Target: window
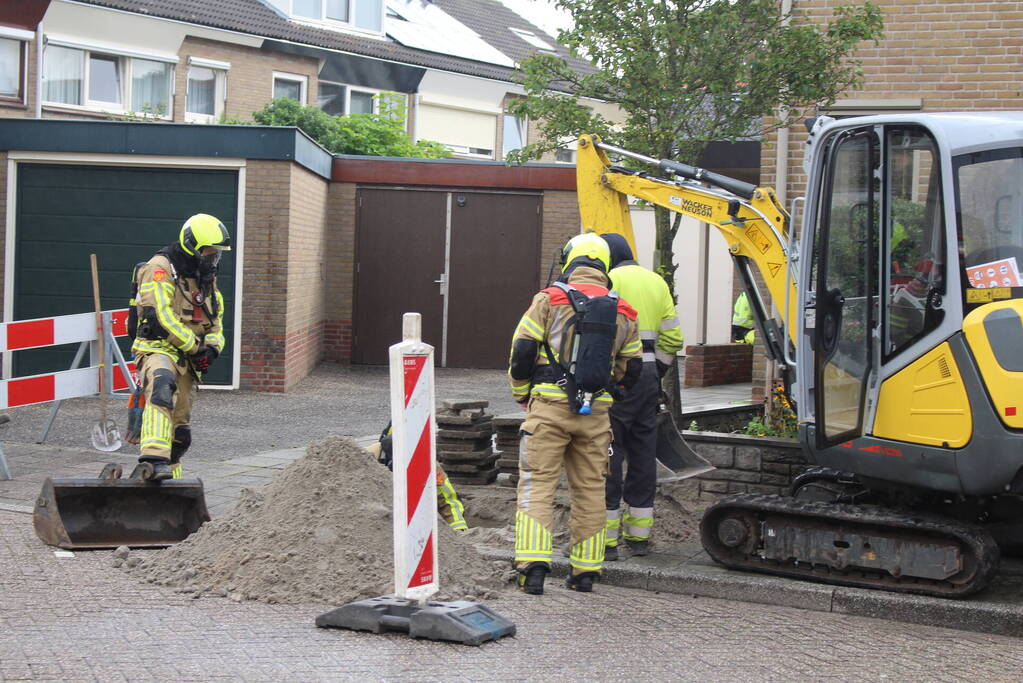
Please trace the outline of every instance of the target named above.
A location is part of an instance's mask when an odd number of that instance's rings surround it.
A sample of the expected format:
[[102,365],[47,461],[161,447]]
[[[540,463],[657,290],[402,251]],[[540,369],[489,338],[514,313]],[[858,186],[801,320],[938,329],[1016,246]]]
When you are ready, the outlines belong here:
[[571,148],[563,147],[555,150],[555,161],[558,163],[564,163],[568,164],[575,163],[575,150]]
[[[348,26],[378,33],[382,31],[384,8],[383,0],[290,0],[290,16],[300,19],[321,22],[328,24],[344,24]],[[272,4],[287,11],[289,0],[272,0]]]
[[478,158],[493,159],[493,149],[490,149],[443,143],[454,154],[467,157]]
[[527,120],[506,112],[504,115],[503,128],[502,155],[505,157],[512,151],[520,149],[525,146],[527,135]]
[[24,66],[25,43],[20,40],[8,38],[0,38],[0,99],[11,99],[23,101]]
[[45,50],[43,71],[44,83],[44,101],[48,103],[122,112],[130,111],[155,115],[164,118],[169,118],[173,78],[173,64],[164,61],[106,53],[54,44],[48,44]]
[[306,96],[308,76],[275,72],[273,73],[273,99],[285,97],[296,100],[302,104],[306,104]]
[[372,92],[350,90],[350,105],[349,114],[369,114],[374,113],[374,96]]
[[[317,107],[326,112],[333,115],[366,114],[381,113],[378,97],[381,91],[357,88],[348,85],[324,81],[320,80],[318,86]],[[400,112],[393,112],[396,118],[404,119],[404,106]],[[405,96],[393,94],[403,101]],[[387,113],[392,113],[389,108]]]
[[891,268],[888,274],[888,300],[886,310],[887,342],[885,348],[886,356],[897,353],[938,325],[944,317],[939,298],[945,294],[945,226],[937,148],[935,142],[920,130],[895,128],[886,132],[888,216],[887,222]]
[[211,123],[223,116],[226,99],[226,88],[227,70],[231,68],[229,63],[219,62],[190,56],[186,85],[186,97],[185,120],[189,121]]

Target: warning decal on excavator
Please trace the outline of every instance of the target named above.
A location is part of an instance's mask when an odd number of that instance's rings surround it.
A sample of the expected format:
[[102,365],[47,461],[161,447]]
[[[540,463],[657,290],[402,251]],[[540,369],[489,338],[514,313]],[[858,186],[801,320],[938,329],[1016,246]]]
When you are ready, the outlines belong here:
[[745,232],[746,236],[750,241],[762,254],[766,254],[770,250],[771,244],[769,240],[765,238],[762,232],[755,227],[749,227]]
[[970,288],[966,290],[966,297],[967,303],[978,303],[989,302],[993,300],[993,289],[974,289]]
[[783,264],[779,263],[772,263],[770,262],[767,264],[769,269],[770,275],[772,277],[776,276],[781,268],[782,268]]

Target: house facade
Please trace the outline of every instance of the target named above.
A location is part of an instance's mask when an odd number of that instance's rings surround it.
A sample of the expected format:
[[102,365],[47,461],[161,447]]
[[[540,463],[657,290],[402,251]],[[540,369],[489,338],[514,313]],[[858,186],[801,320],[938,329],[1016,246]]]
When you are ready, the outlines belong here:
[[[230,120],[248,120],[274,97],[289,97],[332,114],[380,113],[380,92],[398,93],[410,136],[444,143],[458,158],[498,160],[529,141],[536,128],[506,112],[507,103],[524,92],[515,81],[516,65],[537,50],[568,57],[574,68],[588,70],[587,63],[574,59],[549,36],[495,0],[237,0],[205,3],[199,11],[190,0],[19,0],[0,8],[0,117],[112,119],[126,118],[178,123],[215,123]],[[572,162],[569,150],[548,161]]]

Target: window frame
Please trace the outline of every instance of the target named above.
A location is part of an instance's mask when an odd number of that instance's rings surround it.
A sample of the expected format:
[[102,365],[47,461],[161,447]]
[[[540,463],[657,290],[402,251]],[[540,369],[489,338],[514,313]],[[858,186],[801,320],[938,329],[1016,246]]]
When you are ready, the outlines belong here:
[[[529,120],[528,116],[517,116],[505,109],[502,115],[501,124],[502,124],[501,137],[501,159],[507,158],[508,153],[521,149],[528,145],[529,131]],[[508,116],[522,122],[523,131],[522,129],[523,137],[521,147],[513,149],[506,149],[508,136],[507,135],[508,128],[507,123]]]
[[[41,105],[48,108],[64,108],[78,111],[119,114],[123,115],[141,113],[155,119],[169,121],[173,119],[174,99],[176,95],[176,76],[177,60],[161,55],[119,51],[103,47],[71,43],[60,40],[49,39],[45,45],[80,51],[83,56],[83,66],[81,96],[81,104],[68,103],[42,99]],[[133,64],[136,59],[167,64],[169,68],[166,111],[161,115],[149,112],[134,112],[131,108],[133,69]],[[89,91],[92,77],[90,63],[92,54],[114,58],[117,62],[121,78],[120,90],[121,102],[119,108],[115,103],[89,99]],[[39,68],[45,69],[45,49],[43,55],[44,64]],[[45,92],[45,79],[43,92],[38,95],[41,99]]]
[[[357,86],[342,82],[318,79],[317,85],[326,84],[345,88],[343,108],[345,113],[339,115],[347,116],[352,114],[351,105],[351,93],[354,91],[371,95],[373,98],[373,107],[372,114],[379,114],[379,100],[376,96],[385,91],[384,90],[361,86]],[[317,93],[317,108],[319,108],[318,103],[319,93]]]
[[385,33],[384,25],[386,20],[387,12],[386,0],[380,0],[380,29],[373,29],[357,25],[354,20],[357,13],[355,5],[368,0],[348,0],[348,20],[344,21],[326,17],[326,0],[317,0],[320,9],[319,18],[307,17],[296,14],[294,10],[295,0],[285,0],[288,17],[295,22],[312,25],[323,28],[341,28],[378,37],[382,37]]
[[18,77],[19,91],[17,95],[12,97],[0,94],[0,105],[22,105],[26,104],[27,82],[27,55],[28,41],[14,35],[8,35],[4,32],[0,32],[0,39],[12,40],[19,43],[20,52],[19,59],[19,75]]
[[[186,62],[185,85],[185,99],[183,117],[185,122],[194,123],[217,123],[225,114],[228,95],[228,74],[231,67],[230,63],[190,56]],[[215,77],[214,114],[210,115],[192,112],[188,111],[189,102],[188,95],[189,72],[193,67],[213,70]]]
[[276,92],[276,82],[279,80],[299,83],[301,98],[298,102],[305,107],[308,103],[308,93],[309,75],[297,74],[288,72],[272,71],[271,99],[277,99]]

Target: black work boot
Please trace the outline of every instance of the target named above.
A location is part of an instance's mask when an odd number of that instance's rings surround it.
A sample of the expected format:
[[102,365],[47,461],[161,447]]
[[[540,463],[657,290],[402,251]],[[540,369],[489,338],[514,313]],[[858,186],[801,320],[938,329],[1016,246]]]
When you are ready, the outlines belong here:
[[644,556],[649,554],[649,540],[626,540],[627,544],[630,550],[631,556]]
[[600,576],[598,572],[590,571],[568,576],[565,584],[568,589],[580,592],[593,592],[593,582]]
[[604,560],[608,562],[613,562],[619,560],[619,551],[617,546],[606,546],[605,549]]
[[143,475],[148,481],[157,482],[173,478],[173,472],[170,464],[168,460],[163,458],[139,458],[140,465],[147,464],[151,467],[151,473],[147,478]]
[[530,564],[523,569],[519,570],[518,584],[519,590],[531,595],[542,595],[544,592],[544,584],[546,576],[550,569],[545,563],[539,562],[535,562]]

